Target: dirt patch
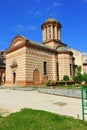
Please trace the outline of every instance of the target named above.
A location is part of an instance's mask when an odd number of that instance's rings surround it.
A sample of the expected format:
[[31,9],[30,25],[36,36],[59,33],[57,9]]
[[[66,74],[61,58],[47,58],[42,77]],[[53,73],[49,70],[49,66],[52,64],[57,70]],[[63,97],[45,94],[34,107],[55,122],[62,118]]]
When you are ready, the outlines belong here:
[[62,107],[65,105],[67,105],[67,103],[61,102],[57,102],[53,104],[58,105]]
[[9,111],[6,109],[0,108],[0,115],[4,117],[8,115],[9,115]]

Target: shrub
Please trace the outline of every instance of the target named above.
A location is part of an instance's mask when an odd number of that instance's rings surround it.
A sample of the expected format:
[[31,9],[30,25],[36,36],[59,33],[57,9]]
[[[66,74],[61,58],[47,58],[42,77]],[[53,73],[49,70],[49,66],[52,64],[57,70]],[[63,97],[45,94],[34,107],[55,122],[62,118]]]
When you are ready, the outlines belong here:
[[64,75],[63,78],[64,81],[69,81],[69,76],[68,75]]
[[46,86],[50,86],[50,81],[49,79],[46,83]]
[[50,86],[56,86],[57,85],[57,81],[51,81],[50,84]]

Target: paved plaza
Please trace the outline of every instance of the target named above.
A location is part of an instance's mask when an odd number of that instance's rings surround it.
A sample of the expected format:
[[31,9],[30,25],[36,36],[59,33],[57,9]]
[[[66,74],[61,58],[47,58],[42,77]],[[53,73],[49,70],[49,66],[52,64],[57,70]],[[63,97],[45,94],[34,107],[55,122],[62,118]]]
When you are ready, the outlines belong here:
[[5,89],[0,89],[0,110],[2,114],[3,112],[3,115],[8,115],[10,113],[16,112],[21,110],[23,108],[29,108],[43,110],[55,113],[62,115],[66,115],[75,117],[76,118],[82,119],[82,112],[81,103],[81,99],[66,97],[61,96],[53,95],[48,94],[40,93],[37,91],[23,91],[19,90]]

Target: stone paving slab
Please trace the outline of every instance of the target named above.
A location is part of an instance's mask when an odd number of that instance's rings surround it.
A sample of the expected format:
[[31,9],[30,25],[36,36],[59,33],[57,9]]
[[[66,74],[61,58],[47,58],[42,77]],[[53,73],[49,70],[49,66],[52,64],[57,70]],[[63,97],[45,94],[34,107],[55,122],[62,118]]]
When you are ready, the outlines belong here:
[[0,89],[11,89],[23,91],[28,91],[37,90],[38,92],[45,93],[49,94],[58,95],[64,96],[77,98],[81,98],[81,89],[80,88],[77,90],[71,89],[73,90],[69,89],[64,89],[60,88],[62,89],[58,88],[55,89],[51,88],[45,88],[31,87],[20,87],[16,85],[10,84],[12,85],[7,86],[9,85],[2,85],[1,84]]
[[19,111],[23,108],[31,108],[36,109],[43,110],[55,113],[62,115],[64,115],[73,116],[71,117],[82,119],[82,112],[81,99],[75,98],[66,97],[62,96],[52,95],[48,94],[40,93],[37,91],[26,91],[7,89],[0,89],[0,108],[5,109],[10,113]]
[[81,90],[80,89],[76,90],[66,89],[58,89],[60,88],[56,89],[49,89],[39,88],[38,91],[43,93],[52,94],[64,96],[76,98],[81,98]]

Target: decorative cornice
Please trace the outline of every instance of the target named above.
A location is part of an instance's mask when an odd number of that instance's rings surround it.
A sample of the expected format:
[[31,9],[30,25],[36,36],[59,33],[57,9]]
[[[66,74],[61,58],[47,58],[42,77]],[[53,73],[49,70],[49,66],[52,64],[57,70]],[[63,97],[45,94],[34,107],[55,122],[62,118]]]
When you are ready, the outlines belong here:
[[48,21],[44,23],[41,25],[42,30],[44,28],[42,27],[49,25],[49,24],[56,25],[57,25],[57,27],[61,28],[62,27],[61,24],[55,21]]
[[46,41],[48,40],[44,41],[43,40],[43,44],[46,44],[53,41],[56,42],[57,42],[64,45],[65,46],[67,46],[67,44],[63,43],[59,40],[53,39],[49,39],[51,40]]
[[31,43],[29,40],[26,40],[25,42],[17,45],[6,50],[6,54],[8,54],[17,50],[25,46],[26,47],[31,47],[36,48],[42,50],[48,51],[53,53],[57,53],[57,51],[53,49],[49,48],[45,46],[43,46],[36,44]]
[[26,42],[22,43],[18,45],[13,47],[6,50],[6,54],[13,52],[25,46],[26,44],[24,43]]
[[74,54],[70,51],[59,51],[58,54],[68,54],[72,56]]
[[58,52],[54,49],[49,48],[45,46],[43,46],[36,44],[28,43],[28,41],[26,45],[30,47],[36,48],[40,50],[43,50],[54,53],[56,53]]

